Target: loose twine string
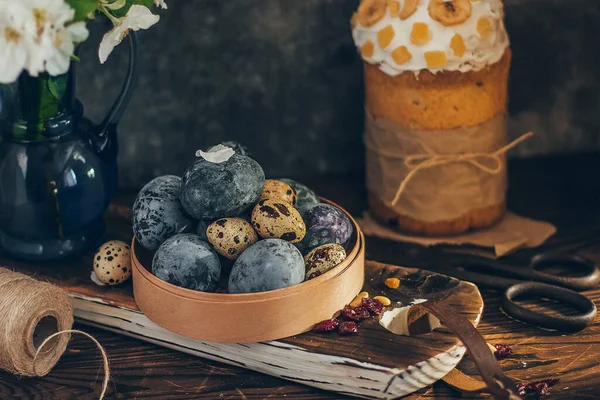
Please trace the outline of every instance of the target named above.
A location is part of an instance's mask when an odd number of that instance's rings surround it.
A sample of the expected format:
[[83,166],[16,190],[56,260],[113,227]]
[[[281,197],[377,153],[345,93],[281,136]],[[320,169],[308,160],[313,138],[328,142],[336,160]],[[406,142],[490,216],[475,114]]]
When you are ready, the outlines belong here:
[[[526,140],[533,136],[533,132],[528,132],[501,148],[491,153],[477,152],[458,154],[421,154],[405,155],[390,153],[375,146],[367,138],[364,143],[368,149],[376,153],[389,158],[404,159],[404,164],[410,171],[401,182],[391,203],[392,205],[396,205],[407,186],[417,173],[422,170],[458,162],[466,162],[486,173],[495,175],[501,172],[503,162],[502,158],[507,152]],[[488,160],[495,164],[492,168],[480,162],[481,159]]]
[[[73,315],[71,303],[65,291],[49,283],[38,281],[28,276],[0,267],[0,368],[17,375],[33,377],[41,377],[47,375],[64,353],[72,334],[80,334],[92,340],[100,351],[103,360],[104,378],[99,400],[103,399],[109,386],[110,370],[107,354],[99,342],[91,335],[82,331],[71,329],[73,324]],[[39,347],[34,343],[44,338]]]

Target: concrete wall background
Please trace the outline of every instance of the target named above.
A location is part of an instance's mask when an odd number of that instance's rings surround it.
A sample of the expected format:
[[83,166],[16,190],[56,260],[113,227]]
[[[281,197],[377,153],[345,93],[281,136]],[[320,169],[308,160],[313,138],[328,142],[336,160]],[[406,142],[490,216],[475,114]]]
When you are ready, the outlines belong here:
[[[297,176],[303,174],[360,172],[363,168],[363,108],[362,65],[351,38],[348,21],[359,0],[167,0],[170,9],[161,12],[161,21],[149,31],[141,33],[141,74],[136,94],[120,126],[121,187],[140,186],[154,176],[168,173],[181,174],[193,159],[195,150],[225,140],[238,140],[248,145],[269,174]],[[511,152],[512,157],[600,150],[600,75],[598,45],[600,38],[597,22],[600,18],[600,3],[587,0],[505,0],[508,28],[514,55],[510,86],[510,128],[512,137],[533,129],[537,136]],[[105,65],[99,65],[95,52],[106,25],[98,21],[92,24],[92,38],[83,46],[78,74],[78,94],[91,118],[99,121],[118,91],[125,67],[127,46],[122,43]]]

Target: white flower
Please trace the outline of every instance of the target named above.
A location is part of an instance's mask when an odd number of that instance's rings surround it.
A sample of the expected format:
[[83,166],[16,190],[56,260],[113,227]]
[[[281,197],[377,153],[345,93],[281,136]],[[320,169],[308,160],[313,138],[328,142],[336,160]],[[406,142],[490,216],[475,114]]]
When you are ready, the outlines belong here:
[[165,0],[154,0],[154,5],[163,9],[167,9],[168,8],[166,3]]
[[0,4],[1,13],[0,11],[0,83],[10,83],[15,81],[30,61],[29,56],[32,52],[28,49],[35,44],[29,40],[23,27],[24,15],[21,11],[22,5],[15,2],[2,1]]
[[83,42],[89,35],[84,23],[68,24],[74,18],[74,10],[62,0],[0,0],[0,67],[0,82],[12,82],[25,70],[32,76],[36,76],[40,73],[45,71],[52,75],[59,75],[67,72],[74,49],[74,43]]
[[103,37],[98,54],[101,63],[104,63],[113,50],[128,34],[131,30],[136,31],[143,29],[147,29],[158,22],[160,17],[151,13],[149,9],[140,5],[132,5],[126,16],[120,20],[120,23]]

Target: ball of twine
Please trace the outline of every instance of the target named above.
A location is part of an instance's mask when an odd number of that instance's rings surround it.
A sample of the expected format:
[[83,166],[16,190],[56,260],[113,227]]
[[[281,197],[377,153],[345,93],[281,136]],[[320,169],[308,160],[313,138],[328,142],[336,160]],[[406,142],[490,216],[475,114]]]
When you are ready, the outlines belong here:
[[71,329],[73,324],[73,314],[71,302],[65,291],[49,283],[38,281],[28,276],[0,267],[0,368],[17,375],[32,377],[41,377],[48,374],[66,350],[71,334],[81,334],[89,338],[98,346],[103,358],[105,375],[100,400],[104,397],[108,385],[109,377],[108,359],[104,350],[97,340],[87,333]]

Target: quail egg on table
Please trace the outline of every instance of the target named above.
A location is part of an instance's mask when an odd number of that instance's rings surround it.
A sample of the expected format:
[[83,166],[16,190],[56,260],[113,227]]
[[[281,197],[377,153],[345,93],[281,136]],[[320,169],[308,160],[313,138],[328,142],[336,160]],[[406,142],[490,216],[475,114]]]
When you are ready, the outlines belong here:
[[297,197],[295,192],[293,188],[288,184],[282,181],[277,180],[267,179],[264,184],[262,191],[260,195],[259,200],[263,200],[268,199],[272,200],[283,201],[292,205],[296,204]]
[[104,243],[98,250],[94,257],[94,273],[98,281],[106,285],[115,285],[125,282],[131,275],[131,267],[130,246],[121,241],[115,240]]
[[258,236],[250,223],[241,218],[223,218],[211,223],[206,230],[206,235],[210,243],[218,253],[227,258],[233,260],[237,259],[241,253],[258,240]]
[[330,243],[317,247],[311,251],[304,257],[306,274],[305,279],[309,280],[321,275],[339,265],[346,257],[346,252],[343,246],[335,243]]
[[270,200],[261,200],[254,208],[252,214],[252,224],[254,228],[262,238],[279,238],[294,243],[301,241],[304,237],[306,232],[306,226],[299,212],[290,204],[282,201]]

